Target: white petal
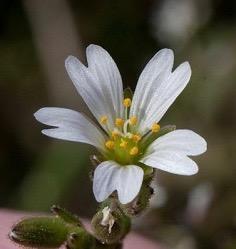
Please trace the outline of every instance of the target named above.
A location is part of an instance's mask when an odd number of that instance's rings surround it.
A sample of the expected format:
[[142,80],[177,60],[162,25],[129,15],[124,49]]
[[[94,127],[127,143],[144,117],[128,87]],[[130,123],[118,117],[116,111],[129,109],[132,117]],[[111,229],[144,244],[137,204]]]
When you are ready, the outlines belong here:
[[150,128],[154,122],[159,122],[160,120],[171,105],[186,86],[190,79],[191,75],[191,70],[190,66],[188,62],[184,62],[171,74],[169,78],[165,80],[161,86],[158,92],[152,97],[146,110],[146,114],[145,117],[140,125],[140,129],[142,130],[146,130],[150,129]]
[[185,87],[190,79],[191,73],[191,69],[189,63],[187,62],[182,63],[172,74],[173,60],[174,58],[172,50],[167,49],[163,49],[158,52],[150,61],[145,68],[139,78],[137,86],[134,95],[131,108],[130,115],[138,117],[141,122],[139,125],[139,132],[144,133],[150,129],[151,125],[155,122],[159,122],[162,117],[168,109]]
[[199,155],[203,153],[207,150],[207,144],[205,140],[201,136],[194,132],[190,130],[183,130],[179,129],[181,130],[177,130],[167,133],[166,135],[162,136],[154,141],[150,146],[150,150],[153,150],[157,152],[155,153],[159,153],[159,151],[172,151],[177,153],[181,153],[187,155],[194,156]]
[[99,120],[101,116],[106,115],[109,119],[108,127],[111,131],[114,125],[114,119],[117,117],[123,117],[123,110],[122,101],[123,97],[122,82],[120,74],[114,61],[106,51],[100,47],[95,45],[90,45],[87,49],[87,53],[88,67],[85,67],[79,60],[72,56],[69,56],[66,60],[65,65],[68,73],[76,88],[84,100],[95,117]]
[[173,51],[169,49],[163,49],[156,53],[153,57],[148,63],[142,72],[139,78],[132,102],[130,113],[131,116],[136,116],[139,118],[143,117],[143,115],[150,101],[154,94],[156,95],[160,90],[161,84],[170,76],[173,65],[173,59],[174,61]]
[[110,194],[117,190],[118,194],[119,201],[124,204],[131,202],[138,194],[140,190],[142,184],[143,178],[143,170],[139,167],[135,165],[128,165],[124,166],[120,165],[113,161],[105,161],[100,164],[95,170],[94,175],[93,186],[93,190],[95,197],[98,202],[101,202],[108,198]]
[[205,152],[207,148],[207,144],[205,140],[200,136],[192,131],[188,130],[176,130],[162,136],[154,141],[149,147],[147,151],[146,156],[140,161],[152,167],[156,168],[173,173],[178,174],[187,175],[191,175],[197,173],[198,168],[195,162],[186,156],[198,155]]
[[112,107],[117,117],[123,117],[123,103],[122,105],[123,97],[123,88],[121,76],[116,64],[108,52],[101,47],[96,45],[89,45],[86,50],[88,65],[89,69],[94,76],[96,76],[97,84],[99,84],[103,93],[104,93],[106,99],[112,102]]
[[41,132],[48,136],[61,139],[91,144],[92,145],[104,151],[104,146],[105,138],[101,130],[94,125],[91,121],[82,114],[78,112],[69,109],[61,108],[47,107],[49,108],[43,108],[37,111],[34,115],[37,120],[42,123],[48,125],[53,126],[58,128],[46,129]]
[[178,153],[163,151],[159,151],[159,152],[155,154],[155,153],[149,155],[142,159],[141,162],[154,168],[160,169],[174,174],[185,175],[192,175],[197,173],[198,171],[198,167],[196,163],[188,157]]

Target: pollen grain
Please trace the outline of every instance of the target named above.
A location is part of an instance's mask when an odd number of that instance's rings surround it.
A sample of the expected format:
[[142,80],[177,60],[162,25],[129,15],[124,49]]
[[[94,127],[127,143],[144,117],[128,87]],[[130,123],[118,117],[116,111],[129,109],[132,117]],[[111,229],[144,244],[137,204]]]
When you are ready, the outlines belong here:
[[106,115],[104,115],[100,117],[100,123],[104,125],[107,124],[108,118]]
[[141,140],[141,136],[138,134],[133,134],[132,136],[132,140],[135,142],[139,142]]
[[130,155],[133,156],[137,155],[139,151],[138,147],[136,146],[135,146],[131,148],[129,152]]
[[151,131],[154,133],[156,133],[160,131],[160,125],[156,123],[154,123],[151,128]]
[[105,142],[106,149],[107,147],[110,151],[111,150],[113,149],[115,144],[114,145],[114,141],[110,140],[109,140]]
[[115,123],[116,126],[118,127],[122,127],[124,124],[124,120],[120,118],[116,118]]
[[126,148],[128,144],[128,142],[122,139],[120,145],[118,145],[122,148]]
[[113,130],[111,134],[112,138],[115,139],[119,136],[119,134],[118,130]]
[[137,121],[137,117],[133,116],[129,119],[130,126],[131,125],[136,125],[138,120]]
[[123,101],[123,105],[126,107],[130,107],[132,102],[130,98],[125,98]]

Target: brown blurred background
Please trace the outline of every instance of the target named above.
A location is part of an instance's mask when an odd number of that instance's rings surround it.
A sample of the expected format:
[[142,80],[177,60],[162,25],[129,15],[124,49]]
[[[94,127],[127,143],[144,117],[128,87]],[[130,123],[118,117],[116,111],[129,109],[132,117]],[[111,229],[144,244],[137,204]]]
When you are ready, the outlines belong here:
[[33,113],[43,106],[54,106],[70,108],[87,112],[86,108],[71,83],[64,68],[64,60],[68,55],[73,54],[85,62],[84,53],[86,46],[91,43],[99,44],[109,51],[117,63],[123,77],[124,85],[135,88],[138,76],[146,63],[160,48],[167,47],[172,48],[175,52],[176,65],[185,60],[191,63],[193,74],[190,83],[162,120],[161,124],[176,124],[178,128],[186,128],[194,130],[204,136],[208,142],[208,152],[196,159],[200,167],[199,175],[188,177],[178,176],[158,171],[156,196],[152,200],[150,210],[134,221],[134,228],[153,238],[162,242],[172,249],[236,249],[236,171],[235,167],[236,153],[236,0],[123,0],[117,1],[105,0],[83,1],[69,0],[34,0],[16,1],[1,0],[0,5],[0,103],[1,117],[0,162],[0,207],[33,211],[47,211],[52,204],[57,203],[83,216],[91,216],[95,210],[97,205],[93,197],[89,175],[91,165],[88,159],[93,150],[90,146],[51,139],[40,134],[42,126],[34,120]]

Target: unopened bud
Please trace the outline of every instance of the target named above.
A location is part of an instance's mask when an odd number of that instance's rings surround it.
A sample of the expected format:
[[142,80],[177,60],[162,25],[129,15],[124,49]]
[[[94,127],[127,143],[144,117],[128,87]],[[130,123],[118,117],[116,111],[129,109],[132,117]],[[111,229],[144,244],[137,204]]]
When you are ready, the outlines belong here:
[[34,217],[32,218],[28,218],[23,220],[19,222],[14,226],[9,234],[9,238],[13,241],[19,244],[27,247],[40,248],[54,248],[58,247],[63,244],[66,240],[68,233],[68,228],[64,222],[64,221],[59,218],[55,217]]

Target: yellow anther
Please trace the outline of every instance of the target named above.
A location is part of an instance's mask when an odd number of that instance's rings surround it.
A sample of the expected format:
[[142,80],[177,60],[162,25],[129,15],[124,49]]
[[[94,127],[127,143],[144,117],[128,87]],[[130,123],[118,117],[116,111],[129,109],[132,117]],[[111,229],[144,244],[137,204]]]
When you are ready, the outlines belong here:
[[160,125],[156,123],[154,123],[151,128],[151,131],[154,133],[156,133],[160,131]]
[[100,119],[100,123],[104,125],[107,123],[108,119],[108,117],[104,115],[105,116],[101,116]]
[[110,140],[106,141],[105,145],[108,149],[112,150],[114,147],[114,141]]
[[124,123],[124,120],[120,118],[116,118],[115,123],[116,126],[118,127],[122,127]]
[[112,131],[112,135],[111,133],[113,139],[115,139],[119,136],[119,132],[116,130]]
[[120,145],[121,148],[126,148],[128,144],[128,142],[122,139]]
[[137,155],[139,151],[138,147],[136,146],[135,146],[131,148],[129,152],[130,155],[133,156]]
[[140,141],[141,140],[141,136],[137,134],[133,134],[132,136],[132,140],[136,142]]
[[125,98],[123,101],[123,105],[126,107],[130,107],[132,102],[130,98]]
[[137,123],[137,117],[133,116],[129,119],[129,123],[132,125],[136,125]]

